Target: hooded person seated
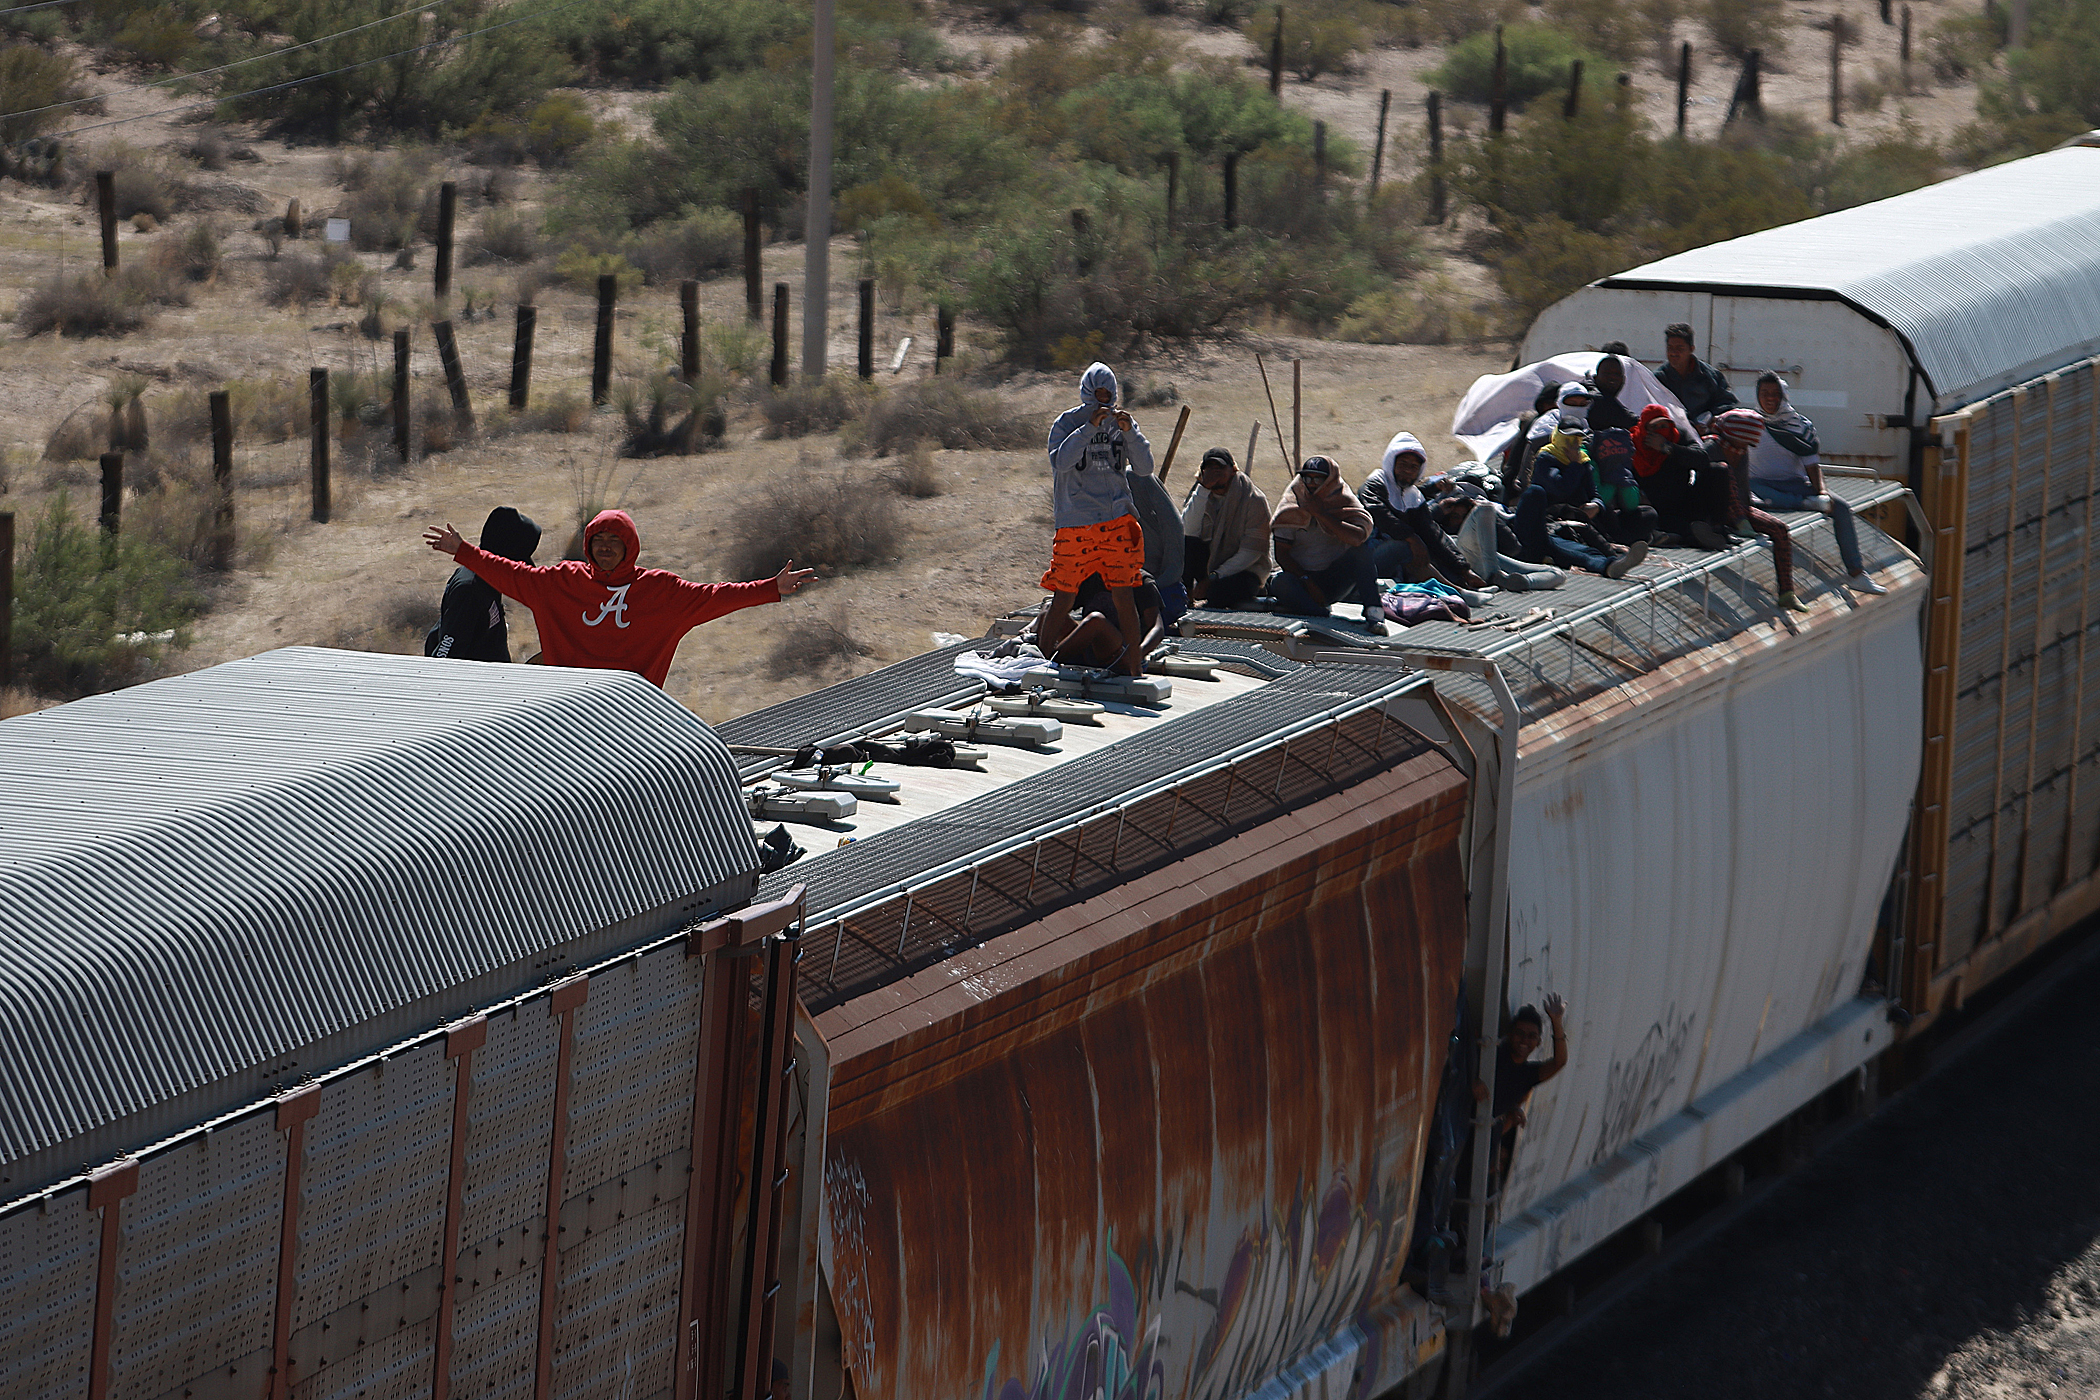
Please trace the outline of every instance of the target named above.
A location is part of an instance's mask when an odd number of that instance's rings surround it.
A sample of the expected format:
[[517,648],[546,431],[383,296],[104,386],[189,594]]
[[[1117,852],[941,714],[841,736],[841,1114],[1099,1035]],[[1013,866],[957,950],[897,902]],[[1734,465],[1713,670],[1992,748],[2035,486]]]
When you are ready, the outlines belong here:
[[1633,471],[1642,493],[1656,514],[1656,528],[1672,540],[1690,540],[1702,549],[1717,550],[1731,546],[1726,534],[1730,519],[1727,471],[1701,448],[1682,442],[1683,434],[1665,407],[1650,404],[1643,411],[1633,435]]
[[[1379,577],[1420,583],[1434,578],[1467,593],[1487,586],[1463,553],[1443,532],[1419,487],[1427,454],[1415,435],[1404,431],[1396,433],[1387,445],[1380,468],[1368,477],[1357,497],[1372,519],[1374,532],[1371,542],[1373,565]],[[1485,600],[1468,595],[1470,606]]]
[[1144,572],[1155,584],[1165,609],[1167,622],[1171,625],[1188,609],[1188,595],[1182,581],[1186,566],[1184,532],[1174,503],[1150,462],[1140,464],[1134,457],[1125,463],[1124,472],[1143,533],[1144,545]]
[[[1537,447],[1550,435],[1551,423],[1558,420],[1555,408],[1562,384],[1558,381],[1544,382],[1535,395],[1531,409],[1517,418],[1514,436],[1501,454],[1501,477],[1517,491],[1530,484],[1529,474],[1531,457]],[[1548,427],[1539,430],[1540,420],[1546,420]]]
[[1547,426],[1544,439],[1532,454],[1530,485],[1544,490],[1549,507],[1563,518],[1595,520],[1602,512],[1593,464],[1585,446],[1586,414],[1592,395],[1586,385],[1570,381],[1559,388],[1555,410],[1533,426],[1533,437],[1539,436],[1541,423]]
[[1887,590],[1866,572],[1858,542],[1856,524],[1849,503],[1826,492],[1821,472],[1818,440],[1813,423],[1790,404],[1785,381],[1774,371],[1765,371],[1756,382],[1756,395],[1765,430],[1761,438],[1747,448],[1746,461],[1750,495],[1759,503],[1784,511],[1813,511],[1830,516],[1850,587],[1857,592],[1882,595]]
[[624,511],[606,510],[594,517],[584,529],[584,558],[540,567],[514,561],[467,544],[450,524],[425,530],[425,542],[533,611],[543,648],[542,659],[547,665],[632,671],[662,688],[679,642],[693,627],[742,608],[775,602],[795,592],[814,572],[795,569],[791,560],[772,578],[737,583],[695,583],[666,570],[638,568],[639,538],[634,522]]
[[1373,635],[1386,635],[1381,590],[1369,546],[1372,519],[1342,478],[1339,468],[1330,458],[1316,455],[1306,458],[1270,521],[1278,572],[1269,583],[1281,609],[1303,616],[1327,616],[1332,604],[1353,599],[1361,605],[1364,630]]
[[1232,453],[1216,446],[1203,453],[1196,480],[1183,504],[1184,581],[1193,604],[1227,610],[1247,605],[1261,591],[1270,574],[1270,508],[1267,499],[1249,477],[1237,469]]
[[[426,636],[425,655],[429,657],[508,663],[511,659],[502,595],[470,569],[456,566],[444,589],[438,622]],[[542,535],[536,523],[512,507],[502,506],[490,511],[480,536],[480,549],[488,554],[529,565]]]

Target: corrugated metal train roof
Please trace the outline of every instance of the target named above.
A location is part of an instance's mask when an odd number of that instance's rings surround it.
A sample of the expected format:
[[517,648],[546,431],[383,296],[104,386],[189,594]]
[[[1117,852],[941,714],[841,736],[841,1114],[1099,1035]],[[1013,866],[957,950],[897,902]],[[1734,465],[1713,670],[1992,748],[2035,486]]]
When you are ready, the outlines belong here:
[[1879,319],[1903,336],[1942,409],[1969,402],[2100,350],[2100,150],[2072,147],[1989,168],[1894,197],[1678,254],[1603,280],[1602,287],[1670,287],[1730,293],[1819,292],[1836,296]]
[[[259,1073],[293,1077],[321,1066],[288,1061],[325,1041],[331,1058],[354,1059],[545,978],[549,957],[618,951],[598,944],[646,935],[632,920],[676,918],[755,888],[756,851],[726,749],[707,727],[649,683],[626,673],[473,664],[298,648],[278,651],[0,723],[0,1044],[0,1178],[21,1183],[20,1159],[126,1119],[124,1149],[208,1116],[219,1098],[269,1092]],[[159,1121],[181,1099],[180,1123]]]

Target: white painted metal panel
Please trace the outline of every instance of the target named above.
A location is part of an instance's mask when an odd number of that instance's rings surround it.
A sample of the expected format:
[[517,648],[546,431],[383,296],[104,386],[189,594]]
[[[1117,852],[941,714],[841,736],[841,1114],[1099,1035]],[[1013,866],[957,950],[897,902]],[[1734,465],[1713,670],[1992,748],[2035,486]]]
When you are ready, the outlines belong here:
[[679,1293],[683,1215],[683,1195],[616,1223],[565,1249],[563,1260],[564,1293],[556,1331],[556,1394],[563,1400],[613,1400],[652,1396],[670,1387]]
[[1912,577],[1885,598],[1801,625],[1797,634],[1763,623],[1762,640],[1628,717],[1609,723],[1529,733],[1519,770],[1511,865],[1510,1003],[1533,1002],[1556,990],[1570,1001],[1573,1057],[1567,1071],[1534,1094],[1505,1193],[1505,1218],[1622,1151],[1632,1140],[1814,1024],[1856,991],[1884,891],[1902,840],[1919,765],[1922,665],[1917,619],[1926,588]]
[[593,978],[588,999],[576,1012],[576,1037],[567,1190],[571,1196],[689,1146],[704,960],[686,957],[681,944],[616,965]]
[[87,1208],[85,1187],[61,1192],[0,1217],[0,1396],[81,1395],[86,1389],[96,1291],[100,1214]]
[[209,1375],[222,1380],[231,1368],[254,1394],[265,1386],[279,1250],[286,1143],[267,1109],[143,1159],[137,1191],[123,1202],[112,1340],[110,1394],[114,1400],[151,1400],[177,1380]]

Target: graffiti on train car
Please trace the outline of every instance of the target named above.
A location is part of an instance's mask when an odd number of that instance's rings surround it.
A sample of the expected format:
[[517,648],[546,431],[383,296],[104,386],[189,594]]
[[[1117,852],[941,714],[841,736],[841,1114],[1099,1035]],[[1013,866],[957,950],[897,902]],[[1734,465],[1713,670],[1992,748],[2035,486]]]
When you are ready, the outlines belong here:
[[[1139,1270],[1152,1280],[1143,1312],[1131,1269],[1111,1243],[1107,1251],[1107,1299],[1057,1339],[1040,1343],[1030,1382],[1011,1376],[1000,1385],[996,1342],[985,1369],[983,1400],[1155,1400],[1165,1393],[1166,1373],[1159,1359],[1163,1319],[1157,1307],[1172,1292],[1207,1304],[1213,1319],[1196,1349],[1189,1400],[1224,1400],[1245,1391],[1340,1330],[1372,1304],[1405,1216],[1405,1198],[1395,1182],[1384,1182],[1361,1201],[1345,1173],[1339,1170],[1322,1194],[1309,1189],[1295,1196],[1280,1220],[1272,1212],[1244,1229],[1221,1278],[1206,1284],[1179,1276],[1181,1252],[1171,1237],[1161,1242],[1156,1268]],[[1361,1377],[1379,1374],[1375,1354],[1357,1368]],[[1366,1329],[1370,1346],[1378,1345],[1376,1329]]]
[[1675,1084],[1683,1055],[1691,1040],[1696,1013],[1681,1013],[1673,1001],[1649,1028],[1631,1054],[1623,1059],[1614,1056],[1607,1076],[1596,1146],[1591,1156],[1591,1166],[1599,1165],[1623,1148],[1653,1117]]

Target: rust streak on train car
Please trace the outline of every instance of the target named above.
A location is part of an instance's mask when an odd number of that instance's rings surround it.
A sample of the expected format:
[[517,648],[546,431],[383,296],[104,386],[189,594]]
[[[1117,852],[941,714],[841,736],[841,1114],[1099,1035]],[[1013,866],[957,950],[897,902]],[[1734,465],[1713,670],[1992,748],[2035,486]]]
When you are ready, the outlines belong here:
[[296,1264],[300,1197],[305,1155],[305,1126],[319,1112],[321,1085],[311,1084],[278,1097],[275,1128],[286,1135],[286,1152],[273,1329],[272,1361],[268,1394],[271,1400],[286,1400],[292,1390],[291,1334],[296,1292]]
[[113,1327],[118,1258],[121,1241],[121,1202],[138,1189],[139,1162],[129,1158],[90,1174],[87,1196],[88,1209],[101,1211],[96,1298],[87,1393],[89,1400],[106,1400],[109,1389],[109,1364]]
[[553,1392],[553,1359],[556,1313],[560,1289],[560,1213],[566,1157],[576,1009],[588,999],[589,977],[580,974],[554,985],[549,994],[549,1014],[560,1020],[547,1185],[535,1379],[535,1400],[549,1400]]
[[453,1347],[452,1326],[460,1279],[458,1272],[459,1235],[463,1216],[469,1098],[471,1091],[473,1053],[487,1042],[487,1017],[476,1015],[446,1028],[445,1056],[456,1062],[455,1084],[445,1222],[440,1251],[440,1294],[436,1321],[431,1400],[447,1400],[450,1386],[450,1364]]
[[1256,1386],[1392,1297],[1464,948],[1464,894],[1457,861],[1465,782],[1439,755],[1425,753],[1360,784],[1075,905],[818,1018],[835,1051],[826,1187],[833,1228],[834,1292],[857,1394],[870,1400],[958,1391],[1032,1395],[1066,1388],[1210,1398]]

